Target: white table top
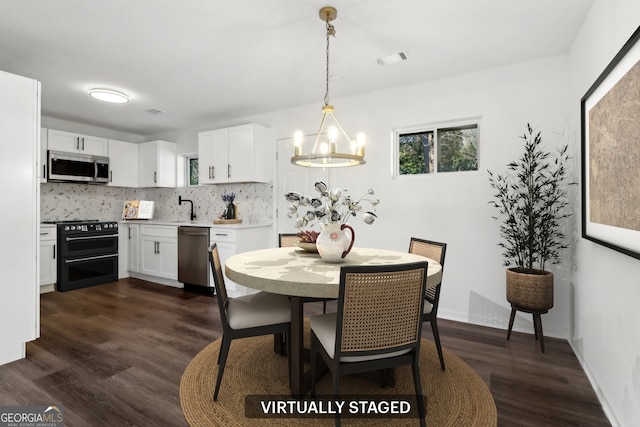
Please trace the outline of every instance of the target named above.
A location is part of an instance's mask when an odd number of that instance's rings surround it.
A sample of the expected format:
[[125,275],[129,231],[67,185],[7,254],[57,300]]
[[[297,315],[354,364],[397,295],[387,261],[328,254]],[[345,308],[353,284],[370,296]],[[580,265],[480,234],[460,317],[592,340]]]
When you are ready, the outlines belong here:
[[225,264],[225,274],[233,281],[244,286],[274,293],[296,296],[323,298],[338,298],[339,290],[340,267],[344,265],[389,265],[415,262],[427,260],[429,264],[428,270],[427,287],[436,286],[441,280],[441,266],[437,261],[417,255],[404,252],[381,249],[354,247],[346,257],[343,263],[335,264],[324,262],[318,254],[307,253],[298,248],[285,247],[259,250],[241,253],[228,258]]

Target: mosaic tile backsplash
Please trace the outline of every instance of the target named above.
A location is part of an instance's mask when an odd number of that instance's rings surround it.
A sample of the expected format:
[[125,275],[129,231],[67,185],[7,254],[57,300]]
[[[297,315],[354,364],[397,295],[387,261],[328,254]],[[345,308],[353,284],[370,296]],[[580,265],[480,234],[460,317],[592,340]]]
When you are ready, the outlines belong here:
[[101,220],[121,220],[124,200],[155,200],[154,219],[175,220],[189,220],[190,208],[189,202],[178,206],[178,196],[193,200],[195,213],[199,222],[211,222],[220,216],[226,208],[221,196],[225,193],[235,193],[238,216],[246,224],[259,224],[272,222],[273,202],[273,187],[271,183],[236,184],[175,188],[126,188],[70,183],[42,183],[41,188],[41,221],[78,220],[96,219]]

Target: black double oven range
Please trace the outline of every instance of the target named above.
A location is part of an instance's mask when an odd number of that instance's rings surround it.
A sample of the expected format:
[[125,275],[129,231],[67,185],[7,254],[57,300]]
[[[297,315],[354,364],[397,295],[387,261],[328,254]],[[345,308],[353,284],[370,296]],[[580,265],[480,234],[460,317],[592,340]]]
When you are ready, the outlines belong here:
[[53,221],[48,223],[57,224],[57,245],[58,249],[57,264],[57,278],[56,291],[68,291],[102,284],[118,280],[118,223],[114,221],[106,221],[89,220],[85,221]]

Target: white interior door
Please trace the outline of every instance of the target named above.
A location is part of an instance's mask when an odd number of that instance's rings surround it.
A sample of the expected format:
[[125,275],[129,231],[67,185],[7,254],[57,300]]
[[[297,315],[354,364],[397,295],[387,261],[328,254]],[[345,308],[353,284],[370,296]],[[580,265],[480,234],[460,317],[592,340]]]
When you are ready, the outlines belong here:
[[[330,186],[330,169],[324,168],[311,168],[303,167],[292,164],[290,160],[293,153],[293,138],[277,139],[277,190],[276,194],[277,214],[277,231],[279,234],[284,233],[295,233],[298,231],[295,227],[295,219],[286,217],[289,211],[290,203],[284,199],[284,195],[288,192],[298,192],[304,195],[315,196],[316,191],[314,187],[315,182],[319,181],[323,181]],[[319,232],[320,228],[316,225],[315,229]]]

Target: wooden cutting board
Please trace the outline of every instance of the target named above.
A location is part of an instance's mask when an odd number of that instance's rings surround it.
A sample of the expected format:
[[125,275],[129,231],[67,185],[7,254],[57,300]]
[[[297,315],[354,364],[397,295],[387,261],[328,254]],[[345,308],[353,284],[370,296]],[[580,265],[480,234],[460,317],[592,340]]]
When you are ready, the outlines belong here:
[[213,222],[213,224],[238,224],[242,223],[242,219],[214,219]]

